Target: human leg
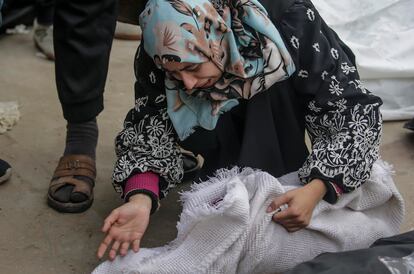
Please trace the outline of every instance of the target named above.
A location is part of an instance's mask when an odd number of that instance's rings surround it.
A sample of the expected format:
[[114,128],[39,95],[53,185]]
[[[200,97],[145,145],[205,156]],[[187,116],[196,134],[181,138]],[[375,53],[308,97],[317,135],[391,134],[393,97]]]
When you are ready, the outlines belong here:
[[103,109],[103,94],[106,78],[115,25],[116,13],[116,0],[95,0],[91,1],[75,0],[70,1],[64,0],[57,0],[54,19],[54,41],[56,53],[55,71],[56,75],[56,83],[59,97],[62,107],[64,118],[70,123],[81,123],[93,120]]
[[[94,168],[95,160],[95,151],[98,135],[96,120],[97,115],[103,110],[103,92],[106,79],[110,53],[115,25],[116,13],[116,0],[96,0],[92,1],[74,0],[70,1],[64,0],[57,0],[55,9],[54,22],[54,44],[56,56],[55,64],[56,82],[59,97],[64,117],[67,121],[67,134],[65,152],[55,172],[49,192],[48,199],[49,205],[58,211],[67,212],[81,212],[85,210],[91,205],[93,197],[92,190],[95,178]],[[61,177],[68,178],[65,182]],[[86,207],[84,201],[89,201]],[[75,204],[79,204],[78,209]]]
[[54,6],[55,1],[53,0],[37,0],[36,2],[36,6],[37,22],[42,25],[47,26],[49,26],[53,24]]

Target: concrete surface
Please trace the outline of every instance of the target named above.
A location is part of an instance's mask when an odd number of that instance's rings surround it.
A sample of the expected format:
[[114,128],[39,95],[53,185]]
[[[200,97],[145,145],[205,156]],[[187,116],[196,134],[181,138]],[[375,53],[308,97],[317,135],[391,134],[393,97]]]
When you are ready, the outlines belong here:
[[[99,117],[100,136],[97,154],[98,177],[95,192],[95,201],[91,209],[84,213],[74,215],[57,213],[46,206],[46,193],[51,175],[63,150],[65,126],[55,88],[53,63],[37,56],[30,35],[0,36],[0,101],[18,101],[22,117],[18,124],[10,131],[0,137],[0,157],[10,162],[15,170],[11,180],[0,187],[0,274],[37,273],[45,274],[88,273],[100,262],[95,258],[96,249],[103,236],[100,230],[103,220],[112,209],[122,203],[112,188],[110,178],[114,160],[113,138],[121,128],[123,117],[127,111],[133,104],[133,74],[132,63],[137,43],[128,41],[114,41],[106,89],[105,110]],[[407,215],[401,231],[414,230],[414,190],[412,186],[414,171],[414,134],[402,128],[402,122],[385,123],[382,151],[383,158],[394,165],[396,173],[395,180],[406,201]],[[175,226],[179,210],[177,191],[172,191],[157,214],[153,218],[141,246],[148,247],[162,245],[175,237]]]

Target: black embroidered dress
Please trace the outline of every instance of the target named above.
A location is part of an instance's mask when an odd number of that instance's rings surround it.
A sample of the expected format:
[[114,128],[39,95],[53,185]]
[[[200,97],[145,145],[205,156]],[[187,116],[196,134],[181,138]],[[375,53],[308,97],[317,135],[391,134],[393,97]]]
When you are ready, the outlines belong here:
[[[303,184],[314,178],[319,178],[326,182],[333,182],[346,193],[357,188],[369,178],[372,166],[379,156],[379,147],[382,124],[379,108],[382,102],[363,87],[356,69],[354,56],[350,50],[325,23],[309,0],[292,0],[282,14],[274,0],[260,1],[269,13],[270,18],[278,29],[295,63],[296,71],[288,80],[280,82],[249,100],[241,100],[239,105],[221,116],[214,131],[208,131],[200,128],[180,144],[184,148],[203,155],[205,159],[205,165],[200,176],[211,175],[216,169],[236,165],[241,167],[247,166],[264,170],[276,177],[298,170]],[[164,72],[157,69],[152,60],[140,47],[135,59],[135,108],[128,113],[124,123],[124,128],[116,138],[116,148],[117,160],[113,175],[114,187],[122,194],[126,180],[134,174],[151,171],[160,175],[160,197],[165,196],[171,186],[180,183],[183,173],[182,162],[177,137],[166,111],[166,100],[164,84]],[[312,147],[309,152],[305,144],[305,128],[309,135]]]

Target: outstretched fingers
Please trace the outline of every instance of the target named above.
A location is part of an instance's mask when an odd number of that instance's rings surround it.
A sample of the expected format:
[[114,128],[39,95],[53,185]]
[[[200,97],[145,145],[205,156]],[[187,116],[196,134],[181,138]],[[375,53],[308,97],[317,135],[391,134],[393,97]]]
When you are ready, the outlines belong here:
[[125,256],[128,252],[130,246],[130,242],[123,242],[120,249],[120,252],[119,252],[121,256]]
[[100,260],[101,259],[110,245],[112,241],[113,240],[111,235],[107,235],[101,243],[98,249],[97,256]]
[[109,258],[111,261],[114,260],[120,247],[121,243],[118,241],[114,241],[114,242],[110,251],[109,252]]
[[102,228],[102,232],[107,233],[114,223],[118,220],[119,216],[119,211],[115,210],[113,210],[109,216],[104,220],[104,224]]
[[132,246],[133,251],[136,253],[139,251],[140,245],[140,239],[137,239],[133,241]]

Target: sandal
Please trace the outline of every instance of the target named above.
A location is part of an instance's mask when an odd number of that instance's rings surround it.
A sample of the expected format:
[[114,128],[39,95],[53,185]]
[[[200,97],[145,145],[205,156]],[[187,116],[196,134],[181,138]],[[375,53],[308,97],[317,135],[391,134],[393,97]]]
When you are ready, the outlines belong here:
[[[47,201],[49,206],[60,212],[69,213],[79,213],[89,209],[93,202],[93,189],[96,176],[96,171],[95,162],[91,157],[84,155],[68,155],[60,158],[57,168],[55,170],[53,177],[49,186]],[[70,195],[75,194],[79,194],[84,195],[87,199],[81,202],[76,202],[70,201],[66,202],[62,202],[56,199],[56,192],[66,186],[71,186],[73,189]],[[80,179],[84,176],[84,180]]]

